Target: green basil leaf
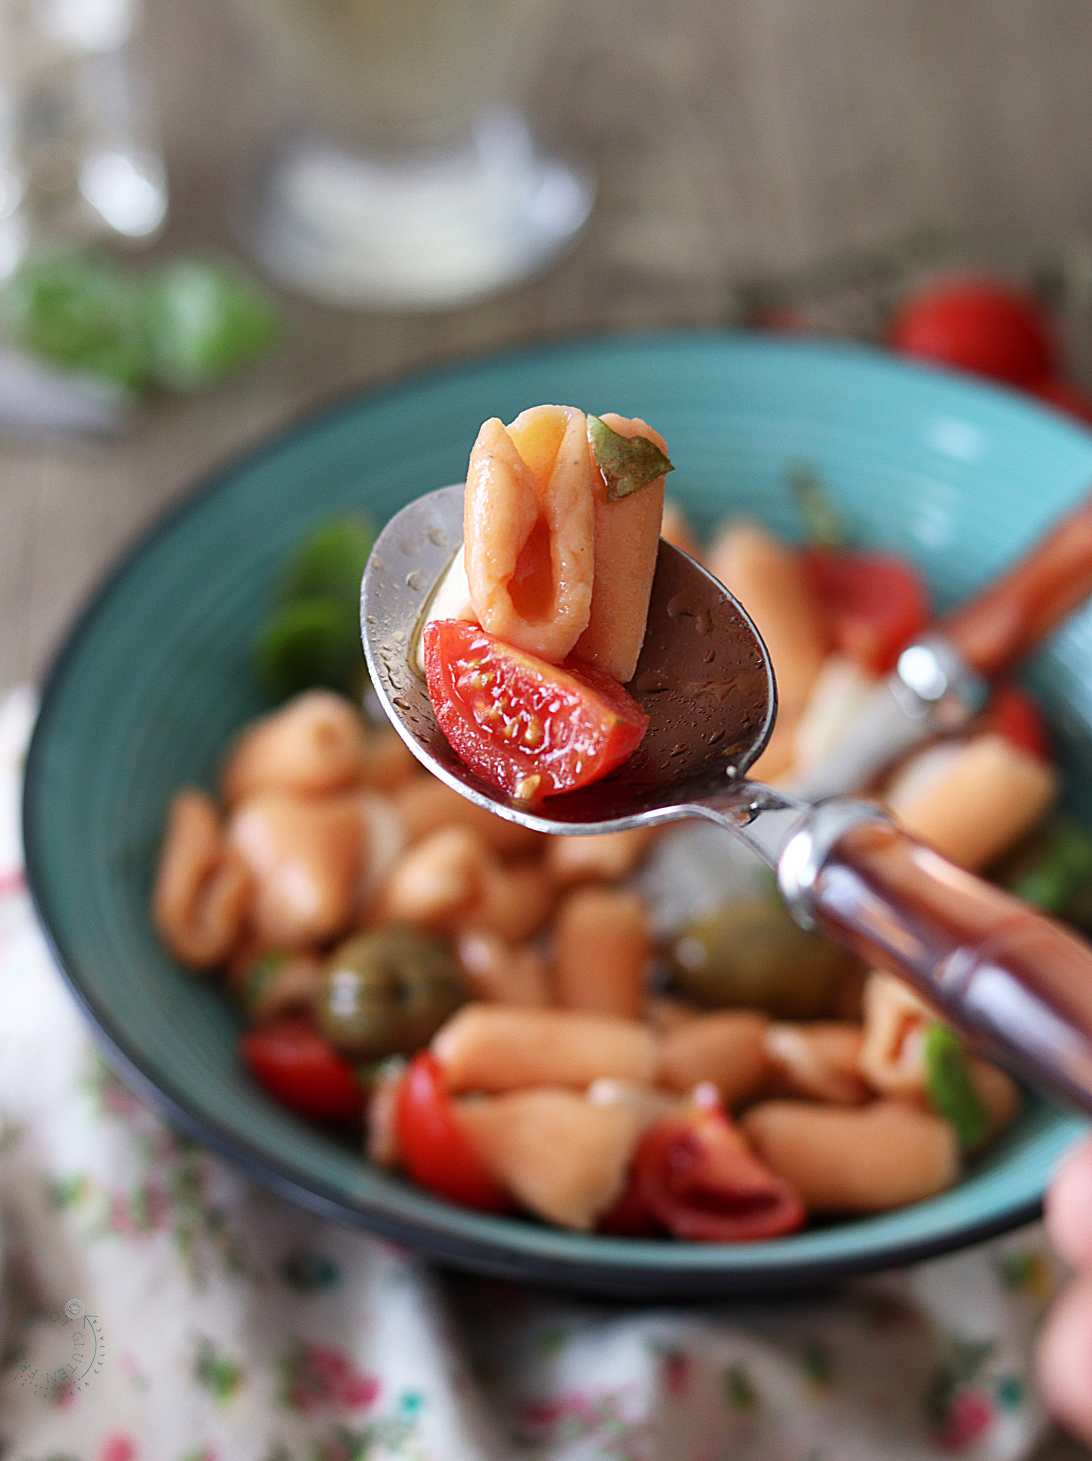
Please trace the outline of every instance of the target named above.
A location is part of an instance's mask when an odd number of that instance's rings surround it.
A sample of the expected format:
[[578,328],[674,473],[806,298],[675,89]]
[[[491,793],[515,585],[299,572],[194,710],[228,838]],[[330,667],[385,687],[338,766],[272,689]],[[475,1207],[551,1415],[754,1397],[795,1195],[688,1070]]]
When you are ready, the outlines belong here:
[[645,487],[674,469],[669,460],[650,439],[640,436],[627,438],[614,431],[599,418],[589,413],[587,417],[588,433],[596,463],[606,484],[608,501],[616,501]]
[[959,1039],[948,1026],[932,1022],[925,1032],[924,1054],[926,1093],[933,1108],[953,1126],[961,1147],[966,1150],[975,1147],[987,1134],[989,1127],[988,1115],[972,1081],[964,1049]]
[[816,474],[810,468],[802,467],[790,472],[788,480],[790,489],[804,522],[809,541],[818,546],[829,548],[840,548],[848,546],[848,537],[843,524]]

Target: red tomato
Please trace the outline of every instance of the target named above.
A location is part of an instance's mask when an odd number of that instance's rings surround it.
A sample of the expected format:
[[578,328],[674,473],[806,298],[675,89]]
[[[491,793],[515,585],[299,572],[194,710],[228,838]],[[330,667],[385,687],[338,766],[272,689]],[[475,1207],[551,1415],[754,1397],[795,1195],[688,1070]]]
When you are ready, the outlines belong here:
[[493,1212],[506,1211],[512,1203],[478,1157],[455,1120],[441,1066],[429,1051],[421,1051],[413,1058],[397,1090],[395,1120],[398,1150],[408,1174],[422,1186],[460,1205]]
[[569,661],[558,667],[513,647],[476,626],[459,620],[438,620],[425,626],[424,651],[429,695],[442,730],[460,758],[484,780],[513,795],[532,800],[581,787],[608,774],[631,756],[648,726],[648,716],[617,682],[601,671]]
[[1031,387],[1052,373],[1054,352],[1044,315],[1033,300],[1002,283],[985,279],[949,281],[924,290],[905,303],[890,325],[889,343],[899,351],[1018,386]]
[[1050,406],[1087,424],[1092,425],[1092,399],[1080,390],[1063,381],[1050,378],[1036,384],[1031,388],[1034,395]]
[[765,1168],[752,1154],[743,1136],[719,1107],[711,1109],[694,1105],[684,1112],[663,1118],[648,1130],[638,1144],[631,1167],[631,1189],[602,1224],[607,1230],[640,1235],[639,1216],[642,1210],[656,1226],[683,1240],[723,1242],[754,1241],[778,1236],[799,1228],[807,1218],[804,1205],[792,1186]]
[[305,1017],[285,1017],[245,1032],[240,1039],[240,1053],[244,1063],[258,1081],[269,1093],[300,1114],[320,1120],[348,1119],[361,1113],[363,1092],[355,1071],[314,1029]]
[[1050,761],[1052,757],[1052,746],[1050,734],[1040,711],[1030,696],[1015,685],[1006,684],[997,688],[981,722],[982,729],[1003,736],[1019,748],[1043,760]]
[[891,669],[904,645],[927,626],[930,617],[928,598],[924,583],[915,569],[901,558],[880,552],[862,552],[813,546],[802,551],[802,564],[814,592],[829,614],[833,647],[857,661],[863,668],[878,674]]

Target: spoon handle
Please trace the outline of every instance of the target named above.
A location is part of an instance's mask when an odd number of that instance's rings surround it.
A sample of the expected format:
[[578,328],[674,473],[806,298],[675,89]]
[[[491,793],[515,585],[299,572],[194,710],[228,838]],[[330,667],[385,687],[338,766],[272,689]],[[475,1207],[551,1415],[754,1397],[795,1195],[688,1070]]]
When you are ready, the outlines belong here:
[[990,1045],[1029,1076],[1092,1112],[1092,947],[1008,893],[960,869],[898,828],[886,814],[859,801],[836,799],[808,812],[786,843],[778,864],[779,883],[797,920],[819,928],[869,962],[901,976],[965,1030]]

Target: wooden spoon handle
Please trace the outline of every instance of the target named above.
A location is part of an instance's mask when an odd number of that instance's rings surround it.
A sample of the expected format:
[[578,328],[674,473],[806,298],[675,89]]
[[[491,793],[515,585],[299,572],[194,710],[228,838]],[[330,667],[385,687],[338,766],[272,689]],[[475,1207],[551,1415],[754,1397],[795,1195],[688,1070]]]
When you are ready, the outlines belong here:
[[[859,820],[860,803],[843,802],[841,807],[858,809],[858,820],[825,847],[813,837],[808,872],[802,884],[785,873],[793,858],[791,838],[780,863],[781,884],[795,911],[803,910],[818,927],[871,963],[904,978],[954,1022],[1032,1077],[1092,1112],[1092,947],[1015,897],[958,868],[904,832],[879,810],[866,820]],[[834,802],[806,817],[797,836],[807,839],[822,814],[831,825]],[[797,846],[796,868],[803,866]]]
[[1008,671],[1092,592],[1092,498],[1088,498],[1052,528],[1020,561],[978,595],[959,607],[938,625],[939,631],[959,650],[966,663],[991,679]]

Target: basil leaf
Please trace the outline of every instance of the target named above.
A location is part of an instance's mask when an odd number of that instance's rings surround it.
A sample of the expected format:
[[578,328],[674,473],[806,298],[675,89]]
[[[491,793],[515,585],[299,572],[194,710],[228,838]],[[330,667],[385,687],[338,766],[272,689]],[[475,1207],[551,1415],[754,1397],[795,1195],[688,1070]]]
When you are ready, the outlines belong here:
[[965,1052],[959,1039],[948,1026],[932,1022],[925,1031],[924,1056],[926,1093],[933,1108],[953,1126],[961,1147],[965,1150],[975,1147],[988,1134],[989,1118],[971,1078]]
[[596,416],[589,414],[587,418],[588,432],[595,461],[603,477],[607,490],[607,500],[612,503],[645,487],[674,469],[669,460],[652,441],[642,436],[627,438],[614,431]]

